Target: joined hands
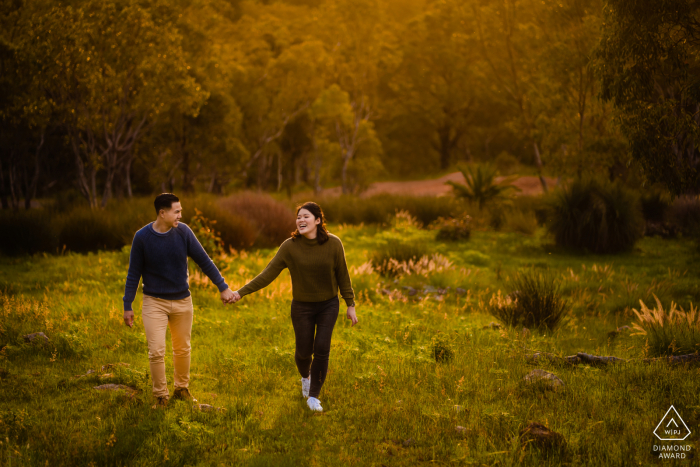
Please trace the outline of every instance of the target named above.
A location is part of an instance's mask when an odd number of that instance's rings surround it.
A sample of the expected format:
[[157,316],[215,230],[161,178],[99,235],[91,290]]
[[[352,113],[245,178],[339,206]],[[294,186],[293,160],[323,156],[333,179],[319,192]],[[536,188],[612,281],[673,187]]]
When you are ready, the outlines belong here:
[[232,291],[231,289],[227,289],[222,292],[221,293],[221,299],[223,304],[225,305],[231,303],[235,303],[241,299],[241,298],[240,294],[236,291]]

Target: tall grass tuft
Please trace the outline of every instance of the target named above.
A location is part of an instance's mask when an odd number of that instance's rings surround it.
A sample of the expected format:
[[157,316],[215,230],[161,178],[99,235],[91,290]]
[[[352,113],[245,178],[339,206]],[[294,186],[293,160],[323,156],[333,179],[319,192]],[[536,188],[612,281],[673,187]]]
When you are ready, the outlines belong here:
[[511,282],[513,291],[506,296],[501,295],[500,289],[491,299],[488,306],[488,311],[495,317],[505,324],[513,327],[522,326],[542,330],[554,330],[568,310],[567,305],[559,293],[559,285],[552,276],[532,272],[518,273]]
[[406,242],[395,239],[390,239],[382,246],[373,252],[370,259],[375,269],[382,275],[396,275],[397,265],[402,263],[417,262],[419,259],[428,254],[428,249],[425,243],[419,242]]
[[629,249],[643,236],[643,221],[638,199],[633,193],[619,184],[593,179],[577,179],[568,188],[557,193],[551,200],[551,214],[547,228],[554,235],[556,243],[561,246],[596,253],[614,253]]
[[697,308],[691,303],[687,312],[672,301],[669,310],[664,310],[661,302],[655,294],[656,307],[652,309],[648,308],[640,299],[640,310],[633,309],[638,321],[632,325],[635,335],[646,336],[646,354],[651,357],[675,355],[685,355],[700,352],[700,315]]
[[437,229],[436,240],[455,241],[466,240],[470,238],[472,228],[471,217],[467,215],[456,218],[447,218],[449,219],[440,218],[434,223],[433,227]]

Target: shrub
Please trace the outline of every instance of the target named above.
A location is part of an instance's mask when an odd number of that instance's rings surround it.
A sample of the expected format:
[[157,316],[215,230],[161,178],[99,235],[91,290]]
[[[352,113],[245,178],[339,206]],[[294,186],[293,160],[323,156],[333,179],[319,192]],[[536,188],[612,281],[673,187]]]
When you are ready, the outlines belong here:
[[82,207],[61,215],[58,223],[60,223],[59,244],[74,252],[84,252],[102,250],[120,249],[125,244],[121,232],[123,227],[107,211]]
[[511,232],[517,232],[529,235],[531,235],[536,231],[538,224],[534,212],[529,212],[515,209],[511,209],[504,215],[504,230]]
[[665,221],[667,216],[670,205],[670,201],[659,192],[646,192],[640,198],[641,208],[643,217],[646,222],[661,223]]
[[210,220],[203,216],[201,211],[195,207],[195,214],[190,221],[189,225],[204,249],[210,257],[219,256],[223,251],[223,242],[217,231],[215,230],[216,220]]
[[577,179],[567,189],[559,191],[551,200],[551,215],[547,226],[549,231],[554,235],[556,243],[561,246],[598,253],[614,253],[631,248],[643,233],[643,221],[638,200],[634,194],[619,184],[591,179]]
[[487,310],[495,317],[505,324],[512,327],[521,326],[543,330],[554,330],[560,322],[567,310],[566,302],[561,298],[559,291],[559,285],[551,276],[530,272],[517,274],[512,281],[513,292],[503,298],[500,291],[491,298]]
[[431,197],[425,196],[417,197],[383,194],[365,198],[351,196],[344,196],[319,200],[329,222],[351,224],[380,224],[387,223],[397,210],[407,211],[424,225],[429,225],[440,217],[452,217],[459,214],[463,209],[453,197]]
[[683,196],[676,199],[672,204],[669,211],[669,222],[680,230],[683,235],[690,236],[700,235],[700,199],[696,196]]
[[700,352],[700,314],[691,302],[688,313],[681,308],[677,308],[676,304],[672,302],[670,308],[665,312],[659,299],[654,295],[656,302],[656,308],[650,309],[640,300],[640,311],[633,309],[639,322],[633,324],[634,335],[646,336],[646,344],[645,349],[647,356],[654,357],[659,356],[682,355]]
[[507,193],[512,190],[520,191],[520,189],[512,185],[513,178],[507,178],[499,182],[494,182],[498,171],[491,166],[479,164],[475,166],[470,166],[459,168],[465,179],[465,185],[450,181],[446,183],[452,186],[456,197],[463,198],[468,200],[477,202],[480,210],[485,204],[498,199],[503,199],[507,197]]
[[[203,196],[190,200],[185,200],[183,220],[189,225],[193,222],[194,215],[199,210],[202,216],[210,221],[215,222],[215,229],[225,247],[229,247],[237,250],[250,248],[254,243],[258,234],[256,228],[248,218],[244,216],[237,216],[222,207],[216,202],[216,198],[207,196]],[[192,208],[188,208],[191,204]]]
[[58,245],[58,240],[55,227],[53,223],[49,212],[41,210],[34,211],[4,212],[0,215],[0,250],[3,254],[12,256],[16,255],[31,254],[39,252],[55,251]]
[[218,205],[231,216],[248,221],[255,227],[257,234],[253,243],[259,247],[271,247],[278,246],[289,237],[295,228],[295,211],[290,210],[285,204],[277,201],[268,195],[259,194],[250,192],[244,192],[218,200]]
[[441,334],[439,334],[432,339],[431,347],[431,351],[432,355],[436,362],[440,363],[449,361],[453,359],[454,355],[454,351],[451,343],[449,339]]
[[438,232],[436,236],[436,240],[455,241],[465,240],[469,239],[471,232],[471,216],[466,215],[456,218],[439,218],[434,225],[437,228]]
[[417,261],[422,257],[428,255],[428,249],[424,242],[406,242],[394,239],[390,239],[381,247],[373,252],[371,257],[371,261],[377,271],[384,275],[391,275],[391,269],[390,265],[392,259],[399,263],[407,263],[410,261]]

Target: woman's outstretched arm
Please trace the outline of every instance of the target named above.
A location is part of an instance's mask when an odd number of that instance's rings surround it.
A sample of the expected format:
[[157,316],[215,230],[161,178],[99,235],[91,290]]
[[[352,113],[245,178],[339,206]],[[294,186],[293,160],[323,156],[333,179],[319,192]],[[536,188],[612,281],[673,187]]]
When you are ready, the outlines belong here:
[[251,281],[236,292],[241,297],[255,292],[265,287],[275,280],[279,275],[287,266],[285,259],[286,245],[286,240],[280,247],[276,254],[263,271]]

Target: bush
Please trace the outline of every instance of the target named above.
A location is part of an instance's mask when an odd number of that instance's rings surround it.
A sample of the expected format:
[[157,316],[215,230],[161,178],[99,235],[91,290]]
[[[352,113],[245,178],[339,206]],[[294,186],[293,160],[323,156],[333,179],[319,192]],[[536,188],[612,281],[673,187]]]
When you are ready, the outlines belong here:
[[[185,200],[183,207],[184,214],[183,219],[188,225],[193,224],[194,216],[191,214],[196,214],[197,210],[200,211],[202,217],[215,224],[212,226],[223,243],[224,247],[228,247],[238,250],[250,248],[254,243],[258,235],[256,227],[252,223],[246,216],[237,216],[220,206],[216,201],[216,197],[202,196],[191,200]],[[199,233],[193,228],[200,241]]]
[[[295,211],[290,210],[286,205],[266,195],[249,192],[244,192],[218,200],[218,204],[229,216],[247,221],[255,227],[256,235],[253,244],[259,247],[271,247],[278,246],[285,240],[290,237],[295,228]],[[223,226],[222,231],[223,238]]]
[[678,229],[684,236],[695,236],[700,235],[700,199],[696,196],[683,196],[676,199],[672,204],[669,211],[669,222]]
[[447,362],[453,359],[454,355],[454,351],[451,343],[448,338],[441,334],[440,334],[432,339],[431,347],[431,351],[432,355],[436,362],[440,363]]
[[700,352],[700,314],[691,302],[689,311],[685,312],[682,308],[677,308],[675,303],[671,303],[670,309],[665,312],[659,299],[654,295],[657,306],[653,309],[649,309],[640,299],[641,311],[633,310],[638,320],[632,327],[636,332],[632,335],[639,335],[646,336],[645,352],[650,357],[690,354]]
[[463,209],[460,204],[453,197],[422,197],[400,196],[385,194],[364,198],[349,196],[343,196],[335,198],[327,198],[319,201],[329,222],[351,224],[381,224],[388,223],[397,210],[407,211],[424,225],[429,225],[441,217],[453,217],[459,214]]
[[436,240],[451,241],[457,241],[469,239],[471,232],[471,216],[466,215],[456,218],[439,218],[434,225],[438,232],[436,236]]
[[217,222],[216,220],[210,220],[203,216],[201,211],[195,207],[195,215],[190,221],[189,227],[190,227],[204,249],[210,257],[219,256],[223,251],[223,242],[215,227]]
[[512,327],[521,326],[542,330],[554,330],[560,322],[567,310],[566,304],[559,294],[559,285],[551,276],[530,272],[517,274],[512,281],[512,292],[503,298],[500,291],[490,299],[488,310],[491,314],[505,324]]
[[59,244],[74,252],[84,252],[102,250],[120,249],[125,244],[121,234],[123,226],[106,211],[81,207],[60,216],[60,223]]
[[547,226],[549,231],[554,235],[556,243],[561,246],[598,253],[613,253],[629,249],[643,234],[643,221],[638,200],[634,194],[619,184],[591,179],[584,180],[580,179],[574,181],[568,189],[559,191],[551,200],[551,215]]
[[505,175],[510,175],[516,173],[520,167],[520,163],[518,159],[514,156],[506,151],[503,151],[495,158],[494,163],[499,173]]
[[49,213],[43,210],[33,210],[35,211],[3,212],[0,216],[0,250],[3,254],[11,256],[29,254],[40,252],[56,251],[58,240],[55,227]]
[[642,195],[640,199],[642,214],[646,222],[658,223],[662,223],[666,220],[670,205],[671,204],[669,200],[659,192],[647,192]]
[[533,235],[538,226],[537,220],[534,213],[515,209],[511,209],[504,215],[504,230],[511,232],[517,232],[529,235]]

